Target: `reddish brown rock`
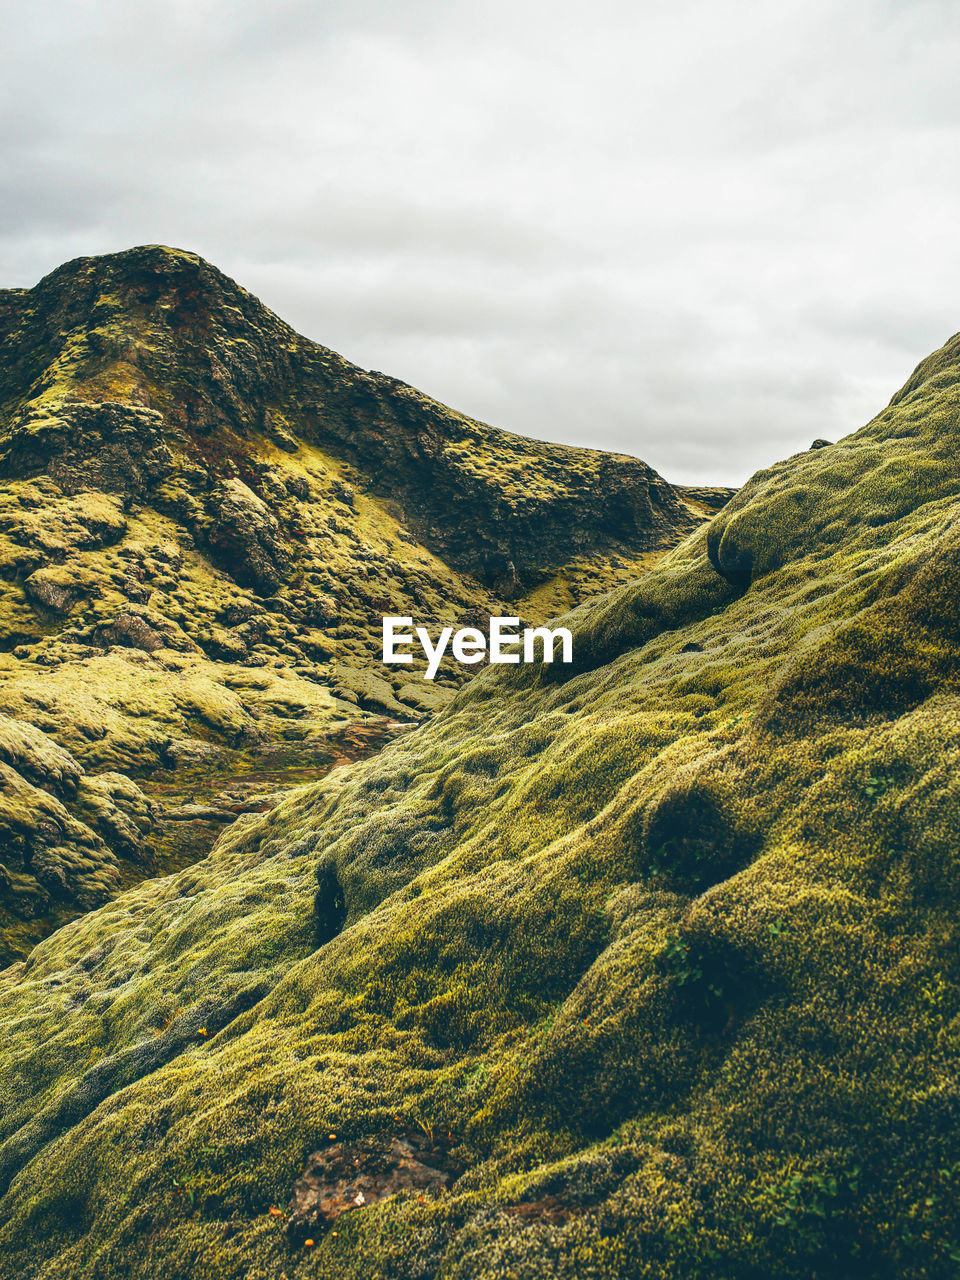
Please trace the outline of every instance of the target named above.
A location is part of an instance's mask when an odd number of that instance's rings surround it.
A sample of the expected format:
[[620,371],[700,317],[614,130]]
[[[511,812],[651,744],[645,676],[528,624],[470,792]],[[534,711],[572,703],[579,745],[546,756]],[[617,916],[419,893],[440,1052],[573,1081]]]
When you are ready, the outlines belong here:
[[459,1168],[443,1145],[433,1143],[426,1135],[409,1134],[397,1137],[378,1136],[353,1143],[337,1143],[310,1156],[294,1190],[288,1209],[287,1235],[294,1244],[322,1234],[344,1213],[369,1206],[401,1193],[434,1194],[448,1187],[458,1175]]

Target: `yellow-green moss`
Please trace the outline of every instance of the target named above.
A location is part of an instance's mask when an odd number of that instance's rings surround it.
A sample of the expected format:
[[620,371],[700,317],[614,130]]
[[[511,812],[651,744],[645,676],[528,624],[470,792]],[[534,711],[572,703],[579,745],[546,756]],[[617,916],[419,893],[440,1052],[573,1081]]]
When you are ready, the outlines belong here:
[[[576,667],[483,672],[434,720],[367,761],[292,792],[274,812],[238,823],[202,864],[136,888],[58,932],[0,978],[0,1170],[10,1187],[0,1207],[0,1275],[48,1280],[207,1277],[573,1278],[952,1277],[960,1254],[960,1149],[956,1077],[960,1044],[960,705],[956,592],[960,388],[954,351],[860,434],[775,467],[641,580],[572,613]],[[284,1208],[306,1156],[335,1132],[344,1142],[418,1123],[453,1133],[466,1171],[445,1195],[400,1197],[348,1214],[314,1248],[290,1248],[271,1206]],[[558,1223],[518,1209],[552,1197],[569,1211]]]

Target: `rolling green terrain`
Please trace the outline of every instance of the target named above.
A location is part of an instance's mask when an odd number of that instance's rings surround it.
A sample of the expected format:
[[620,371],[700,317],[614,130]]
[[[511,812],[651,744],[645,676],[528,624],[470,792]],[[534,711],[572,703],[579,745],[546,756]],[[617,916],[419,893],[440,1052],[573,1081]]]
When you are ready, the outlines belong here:
[[761,472],[712,520],[637,581],[571,613],[576,668],[486,669],[425,726],[230,828],[207,859],[169,878],[147,881],[63,928],[0,976],[0,1276],[53,1279],[346,1277],[465,1280],[545,1277],[953,1277],[960,1264],[960,605],[960,337],[923,364],[887,409],[855,435]]
[[635,577],[727,499],[729,490],[676,490],[638,459],[524,440],[459,415],[393,378],[367,372],[292,331],[248,293],[194,254],[150,246],[65,264],[31,289],[0,292],[0,963],[21,955],[36,938],[144,876],[171,867],[152,831],[164,813],[144,780],[187,775],[199,793],[287,763],[293,781],[330,759],[330,742],[357,721],[419,720],[444,706],[472,669],[445,661],[436,683],[422,680],[422,665],[385,667],[380,662],[382,614],[410,615],[426,626],[482,624],[492,612],[539,621]]

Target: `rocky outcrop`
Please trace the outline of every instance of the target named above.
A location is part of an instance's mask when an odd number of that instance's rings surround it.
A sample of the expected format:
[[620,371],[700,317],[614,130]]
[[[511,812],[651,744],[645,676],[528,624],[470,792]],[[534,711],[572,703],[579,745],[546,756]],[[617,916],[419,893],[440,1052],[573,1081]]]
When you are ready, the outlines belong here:
[[[36,727],[0,714],[0,915],[27,921],[61,907],[88,909],[107,900],[117,890],[121,878],[116,854],[129,859],[139,859],[154,818],[153,807],[136,784],[119,773],[89,777],[74,757]],[[0,964],[11,959],[0,931]]]
[[278,521],[265,502],[237,477],[228,477],[220,483],[211,500],[214,516],[207,535],[207,541],[218,563],[239,583],[253,588],[263,595],[270,595],[280,587],[289,571],[291,562]]
[[0,475],[21,478],[46,473],[68,494],[96,490],[123,495],[127,499],[143,496],[150,487],[156,485],[171,469],[171,454],[164,441],[164,416],[155,410],[113,402],[84,403],[56,397],[49,403],[28,401],[26,406],[12,417],[0,443]]
[[142,607],[133,606],[120,612],[86,634],[79,634],[74,638],[81,644],[88,640],[98,647],[117,646],[144,651],[150,653],[163,649],[179,652],[196,652],[197,646],[182,630],[179,626],[162,615]]

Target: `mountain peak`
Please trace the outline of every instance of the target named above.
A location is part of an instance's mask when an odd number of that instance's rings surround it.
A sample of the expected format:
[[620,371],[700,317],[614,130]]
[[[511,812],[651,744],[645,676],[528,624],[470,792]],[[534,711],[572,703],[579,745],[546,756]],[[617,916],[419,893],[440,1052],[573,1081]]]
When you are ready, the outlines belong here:
[[239,287],[214,265],[196,253],[176,247],[158,244],[145,244],[105,254],[81,256],[67,261],[42,278],[36,287],[39,292],[51,286],[60,289],[79,288],[88,283],[112,282],[134,286],[153,278],[188,283],[202,278],[211,283],[215,282],[234,289]]
[[[74,259],[7,301],[0,361],[0,475],[63,474],[64,448],[70,455],[68,468],[135,497],[144,491],[142,467],[111,467],[109,480],[101,463],[111,447],[92,423],[126,419],[149,446],[204,470],[190,483],[216,487],[227,463],[251,482],[265,443],[293,453],[304,444],[320,447],[363,473],[374,491],[396,504],[407,522],[433,551],[490,586],[513,580],[513,589],[533,586],[573,556],[615,544],[647,550],[691,526],[691,513],[682,496],[641,460],[549,444],[504,433],[454,411],[394,378],[366,371],[295,332],[235,282],[195,253],[149,244],[109,255]],[[91,407],[113,405],[110,415]]]

